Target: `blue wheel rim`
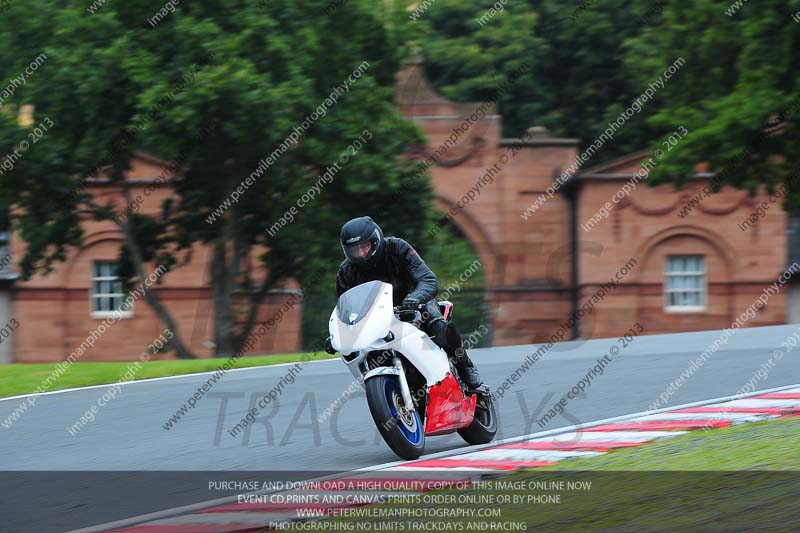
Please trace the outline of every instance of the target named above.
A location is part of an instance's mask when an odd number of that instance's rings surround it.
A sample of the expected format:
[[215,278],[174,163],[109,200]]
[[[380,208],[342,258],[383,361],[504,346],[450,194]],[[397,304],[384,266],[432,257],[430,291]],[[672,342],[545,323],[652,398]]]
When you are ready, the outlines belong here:
[[416,411],[413,412],[414,422],[414,428],[407,426],[403,420],[398,415],[398,411],[395,402],[395,397],[401,397],[401,389],[395,378],[384,377],[384,387],[385,395],[390,412],[392,416],[397,422],[398,427],[406,439],[414,446],[419,446],[422,440],[422,430],[420,418]]

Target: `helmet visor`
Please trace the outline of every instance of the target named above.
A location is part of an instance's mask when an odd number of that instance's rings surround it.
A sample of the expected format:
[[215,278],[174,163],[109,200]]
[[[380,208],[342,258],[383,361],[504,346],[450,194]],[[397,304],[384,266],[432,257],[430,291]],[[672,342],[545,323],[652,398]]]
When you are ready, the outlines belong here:
[[369,240],[344,246],[344,251],[347,259],[353,262],[362,262],[371,256],[374,246],[372,240]]

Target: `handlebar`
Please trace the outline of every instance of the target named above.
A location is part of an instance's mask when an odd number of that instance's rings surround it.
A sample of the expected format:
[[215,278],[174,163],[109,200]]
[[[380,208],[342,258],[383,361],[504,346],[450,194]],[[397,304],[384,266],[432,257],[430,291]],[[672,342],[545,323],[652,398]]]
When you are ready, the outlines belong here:
[[404,309],[400,306],[394,307],[394,312],[397,317],[400,321],[411,323],[418,327],[422,321],[422,314],[420,310],[425,306],[421,305],[415,310]]

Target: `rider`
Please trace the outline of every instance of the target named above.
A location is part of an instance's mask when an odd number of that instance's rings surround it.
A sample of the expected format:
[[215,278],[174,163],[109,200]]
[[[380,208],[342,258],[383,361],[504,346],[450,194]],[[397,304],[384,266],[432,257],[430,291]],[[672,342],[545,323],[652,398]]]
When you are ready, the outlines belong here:
[[[463,347],[461,336],[455,326],[444,319],[435,298],[439,285],[434,274],[412,246],[403,239],[396,237],[384,237],[382,230],[369,216],[351,219],[342,227],[340,238],[345,257],[339,268],[336,281],[337,297],[356,285],[376,280],[392,284],[394,302],[402,301],[401,310],[416,310],[425,305],[422,328],[453,360],[460,377],[469,388],[478,388],[482,382],[479,373]],[[326,352],[335,353],[328,338],[326,342]]]

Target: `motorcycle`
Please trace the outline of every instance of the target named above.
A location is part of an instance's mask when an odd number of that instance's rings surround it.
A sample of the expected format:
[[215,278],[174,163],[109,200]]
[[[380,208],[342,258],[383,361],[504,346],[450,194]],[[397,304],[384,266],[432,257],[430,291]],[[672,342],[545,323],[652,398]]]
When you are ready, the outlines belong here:
[[[329,330],[332,345],[341,355],[343,361],[365,390],[371,415],[384,441],[400,457],[410,460],[419,458],[424,450],[426,437],[457,432],[468,444],[483,444],[491,441],[497,432],[497,420],[489,388],[485,385],[471,390],[463,383],[446,353],[421,329],[424,307],[416,310],[401,310],[393,306],[392,285],[376,280],[356,286],[341,295],[330,317]],[[438,303],[446,320],[451,320],[453,305],[444,301]]]

